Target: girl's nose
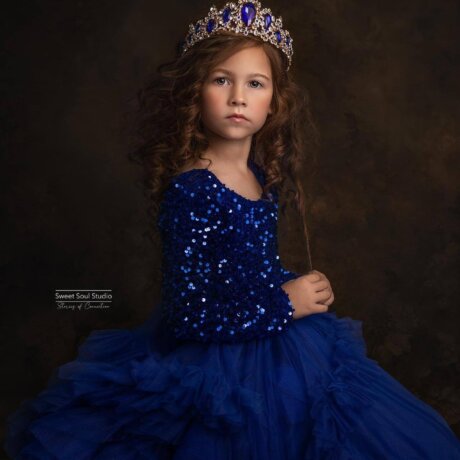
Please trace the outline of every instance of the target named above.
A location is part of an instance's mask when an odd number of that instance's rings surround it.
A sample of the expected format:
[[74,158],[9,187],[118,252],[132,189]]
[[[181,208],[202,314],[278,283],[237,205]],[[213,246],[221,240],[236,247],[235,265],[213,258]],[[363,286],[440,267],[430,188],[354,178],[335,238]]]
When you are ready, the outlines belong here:
[[243,89],[236,85],[235,85],[231,95],[231,104],[234,105],[246,105],[246,100],[244,94]]

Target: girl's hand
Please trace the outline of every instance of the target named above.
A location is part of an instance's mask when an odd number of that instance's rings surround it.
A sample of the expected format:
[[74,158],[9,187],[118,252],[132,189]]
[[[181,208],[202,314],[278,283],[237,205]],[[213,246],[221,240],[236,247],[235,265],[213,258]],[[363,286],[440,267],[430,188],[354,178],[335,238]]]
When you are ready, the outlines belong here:
[[285,283],[281,286],[287,293],[295,310],[293,314],[293,319],[298,319],[311,314],[324,312],[328,311],[328,307],[334,302],[334,295],[329,281],[324,274],[316,270],[312,270],[307,274]]

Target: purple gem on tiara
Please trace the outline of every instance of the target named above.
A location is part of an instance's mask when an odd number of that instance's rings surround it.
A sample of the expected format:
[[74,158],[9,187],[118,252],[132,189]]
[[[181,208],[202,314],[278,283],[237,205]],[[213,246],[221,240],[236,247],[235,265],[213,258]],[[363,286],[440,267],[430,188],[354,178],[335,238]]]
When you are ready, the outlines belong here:
[[265,25],[264,24],[265,30],[268,30],[272,22],[272,17],[271,15],[267,13],[264,17],[264,21]]
[[278,43],[280,43],[282,38],[281,35],[280,31],[278,29],[275,33],[276,38]]
[[290,45],[290,41],[291,41],[289,36],[287,37],[286,38],[286,42],[289,47]]
[[256,15],[256,10],[254,4],[250,2],[248,2],[243,4],[241,11],[241,17],[246,26],[250,26],[254,20]]
[[206,29],[208,33],[211,33],[214,28],[215,24],[215,23],[214,19],[210,19],[207,24],[207,25]]
[[222,14],[223,22],[226,23],[229,21],[230,17],[231,9],[227,7],[223,12]]
[[196,23],[195,28],[195,33],[198,33],[200,31],[201,25],[198,23]]

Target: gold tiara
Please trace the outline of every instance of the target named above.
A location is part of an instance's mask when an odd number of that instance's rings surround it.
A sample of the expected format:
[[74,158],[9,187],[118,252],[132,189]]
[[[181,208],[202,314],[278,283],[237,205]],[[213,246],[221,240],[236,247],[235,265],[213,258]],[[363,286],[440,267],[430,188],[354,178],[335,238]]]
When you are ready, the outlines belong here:
[[293,41],[288,30],[283,29],[281,16],[275,18],[269,8],[262,8],[261,3],[257,0],[249,2],[242,0],[238,0],[238,3],[229,2],[225,4],[223,8],[219,10],[212,4],[207,16],[189,25],[189,31],[182,43],[182,55],[185,53],[198,42],[220,31],[231,31],[239,34],[256,36],[280,49],[286,56],[288,61],[287,70],[289,70],[292,61],[293,49],[292,45]]

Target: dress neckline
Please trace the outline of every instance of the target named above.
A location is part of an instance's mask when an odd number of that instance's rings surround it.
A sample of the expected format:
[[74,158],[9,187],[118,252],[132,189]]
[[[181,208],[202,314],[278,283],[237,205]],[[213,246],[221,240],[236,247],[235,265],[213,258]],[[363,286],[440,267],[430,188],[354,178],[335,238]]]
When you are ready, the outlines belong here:
[[248,165],[262,189],[262,193],[260,197],[254,200],[246,197],[237,192],[229,187],[220,180],[216,175],[216,174],[206,168],[193,168],[175,175],[174,180],[183,175],[197,171],[202,171],[207,173],[209,178],[210,178],[218,185],[226,190],[234,196],[239,199],[243,201],[248,203],[255,204],[267,202],[271,202],[270,200],[264,197],[263,186],[265,184],[261,183],[263,171],[260,170],[253,160],[248,160]]

